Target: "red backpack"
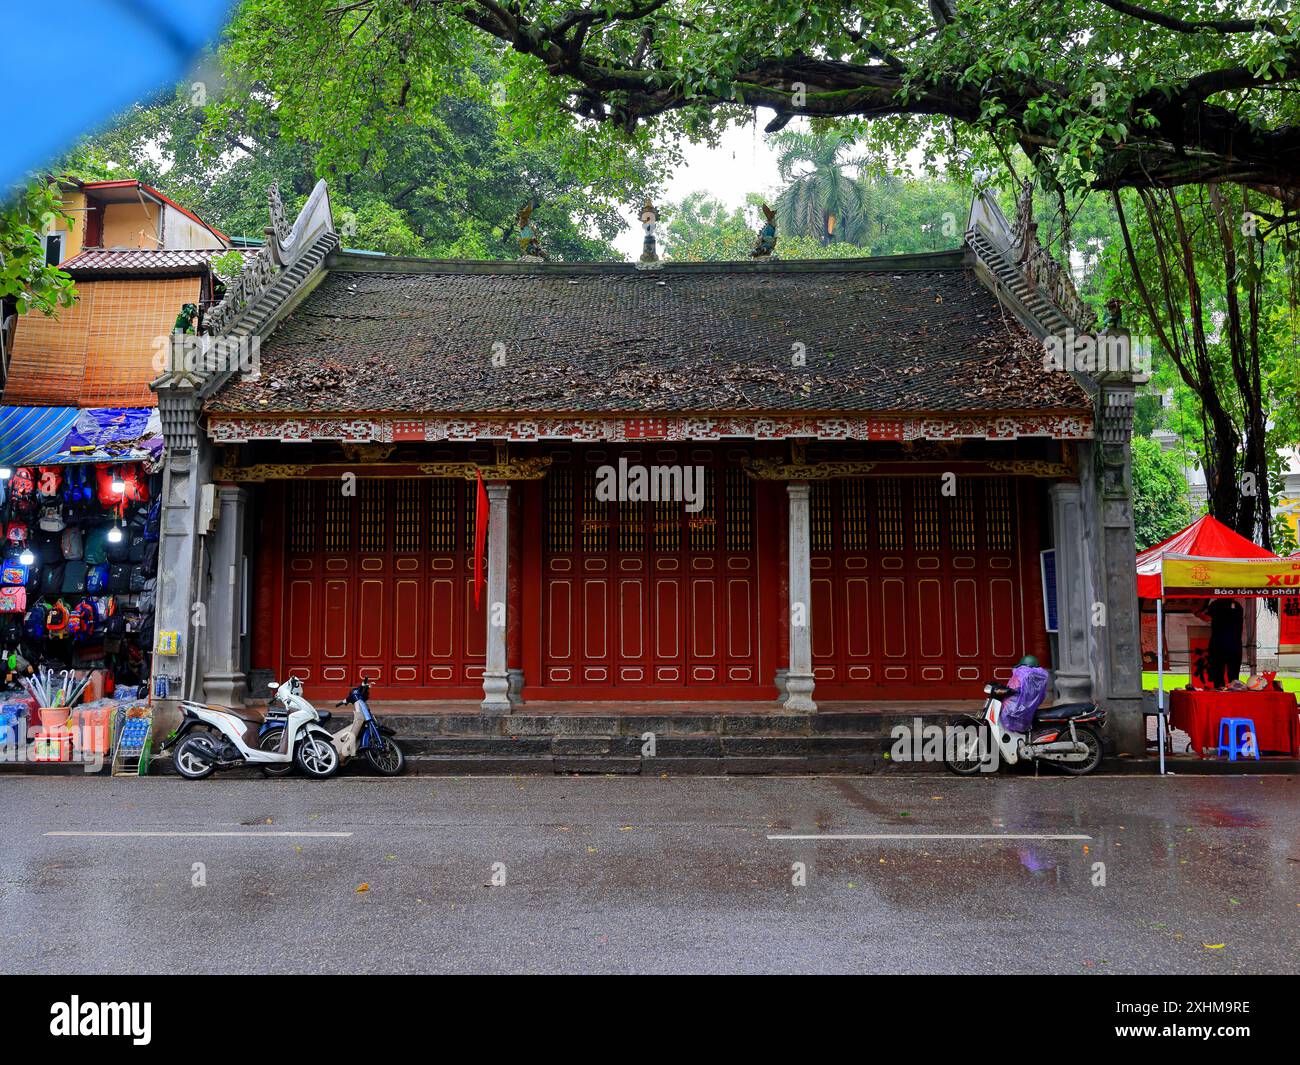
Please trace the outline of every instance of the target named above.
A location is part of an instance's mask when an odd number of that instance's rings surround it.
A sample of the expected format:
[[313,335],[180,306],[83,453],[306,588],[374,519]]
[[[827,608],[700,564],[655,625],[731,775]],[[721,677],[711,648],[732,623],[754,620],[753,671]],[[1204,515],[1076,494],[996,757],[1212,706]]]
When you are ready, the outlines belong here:
[[21,467],[14,471],[8,487],[12,516],[23,518],[32,516],[36,506],[35,483],[31,468]]
[[[114,467],[99,464],[96,468],[97,486],[97,494],[101,505],[107,507],[116,506],[128,501],[139,502],[147,502],[149,497],[147,481],[139,475],[138,468],[134,466]],[[125,490],[120,494],[114,492],[112,487],[114,479],[122,481]]]

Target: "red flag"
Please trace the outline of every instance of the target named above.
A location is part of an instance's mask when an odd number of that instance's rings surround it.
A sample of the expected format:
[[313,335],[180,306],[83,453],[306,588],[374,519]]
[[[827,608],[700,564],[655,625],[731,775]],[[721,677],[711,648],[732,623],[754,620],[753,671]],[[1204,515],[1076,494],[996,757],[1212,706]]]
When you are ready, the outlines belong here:
[[474,595],[475,609],[479,607],[484,578],[484,553],[490,513],[487,495],[480,471],[476,471],[477,483],[475,525],[474,584]]

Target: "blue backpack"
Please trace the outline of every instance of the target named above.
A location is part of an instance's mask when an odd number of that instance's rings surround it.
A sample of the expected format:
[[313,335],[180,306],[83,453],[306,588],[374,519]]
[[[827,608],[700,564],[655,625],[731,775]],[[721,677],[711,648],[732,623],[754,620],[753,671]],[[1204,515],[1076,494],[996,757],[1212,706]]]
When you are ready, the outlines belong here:
[[23,627],[24,635],[29,639],[42,639],[46,636],[45,617],[47,607],[44,603],[38,602],[25,615]]
[[110,566],[105,562],[88,566],[86,580],[86,593],[92,595],[100,595],[107,592]]

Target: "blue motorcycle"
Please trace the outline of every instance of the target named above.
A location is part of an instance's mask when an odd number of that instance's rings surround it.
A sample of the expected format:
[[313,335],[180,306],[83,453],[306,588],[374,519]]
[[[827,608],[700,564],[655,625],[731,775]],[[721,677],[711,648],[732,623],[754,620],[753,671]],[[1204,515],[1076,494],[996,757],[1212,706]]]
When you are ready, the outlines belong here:
[[[351,705],[353,709],[352,721],[346,728],[333,733],[333,743],[339,754],[340,766],[361,753],[378,774],[395,777],[403,772],[405,765],[404,754],[394,738],[395,730],[379,722],[369,707],[370,685],[363,676],[359,682],[336,707]],[[282,731],[287,719],[287,709],[273,701],[268,707],[264,721],[259,730],[259,746],[264,750],[278,750]],[[262,765],[263,772],[269,776],[285,776],[292,768],[292,764],[283,765]],[[325,724],[333,717],[329,711],[318,711],[319,720]]]

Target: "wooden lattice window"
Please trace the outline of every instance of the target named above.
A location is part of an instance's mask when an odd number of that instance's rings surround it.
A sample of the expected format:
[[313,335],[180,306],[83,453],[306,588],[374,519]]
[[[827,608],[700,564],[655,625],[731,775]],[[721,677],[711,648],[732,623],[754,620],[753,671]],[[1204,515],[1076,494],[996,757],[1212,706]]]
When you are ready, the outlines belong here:
[[553,553],[563,554],[573,551],[573,481],[571,468],[558,467],[552,469],[547,478],[548,515],[546,533],[548,550]]
[[939,493],[939,483],[934,477],[913,480],[913,516],[912,537],[914,550],[929,552],[937,551],[940,546]]
[[[694,551],[711,551],[715,549],[717,541],[717,500],[716,479],[713,468],[701,466],[699,470],[702,482],[698,487],[702,491],[703,505],[699,512],[685,512],[685,519],[690,530],[689,539],[690,548]],[[677,504],[684,510],[685,504]]]
[[395,486],[394,515],[394,551],[404,553],[414,553],[421,550],[421,507],[422,485],[418,480],[399,481]]
[[877,524],[879,549],[883,551],[902,551],[904,544],[904,527],[901,482],[896,478],[882,478],[877,485]]
[[653,502],[654,524],[653,547],[656,552],[674,552],[680,550],[681,540],[681,526],[682,504],[670,501],[661,500]]
[[862,551],[869,550],[870,516],[869,483],[866,478],[850,478],[841,482],[841,537],[843,550]]
[[588,465],[584,472],[584,484],[581,503],[582,529],[582,551],[590,553],[602,553],[609,550],[611,505],[596,498],[596,469]]
[[991,551],[1010,551],[1013,545],[1013,530],[1014,526],[1010,486],[1006,478],[993,478],[986,482],[985,514],[986,518],[987,549]]
[[753,483],[742,469],[728,468],[725,474],[725,549],[730,552],[748,552],[752,545]]
[[288,496],[287,517],[289,533],[288,539],[289,551],[295,553],[309,553],[315,551],[316,541],[316,484],[308,481],[290,482]]
[[951,550],[956,551],[968,552],[976,550],[977,544],[975,494],[975,481],[969,477],[958,478],[957,493],[950,501],[950,519],[949,523]]
[[360,481],[360,522],[359,535],[360,551],[365,552],[381,552],[387,549],[387,512],[385,486],[384,482],[373,480]]
[[830,481],[820,480],[812,483],[810,489],[810,542],[811,550],[819,552],[827,552],[834,549],[834,531],[832,507],[832,485]]
[[645,538],[645,506],[641,503],[621,500],[618,504],[618,551],[623,552],[635,552],[644,550]]
[[431,550],[436,553],[453,553],[456,549],[458,482],[451,479],[436,479],[431,482]]
[[324,496],[323,547],[326,552],[335,553],[343,553],[351,550],[351,522],[354,497],[342,495],[341,484],[327,481],[321,485]]

